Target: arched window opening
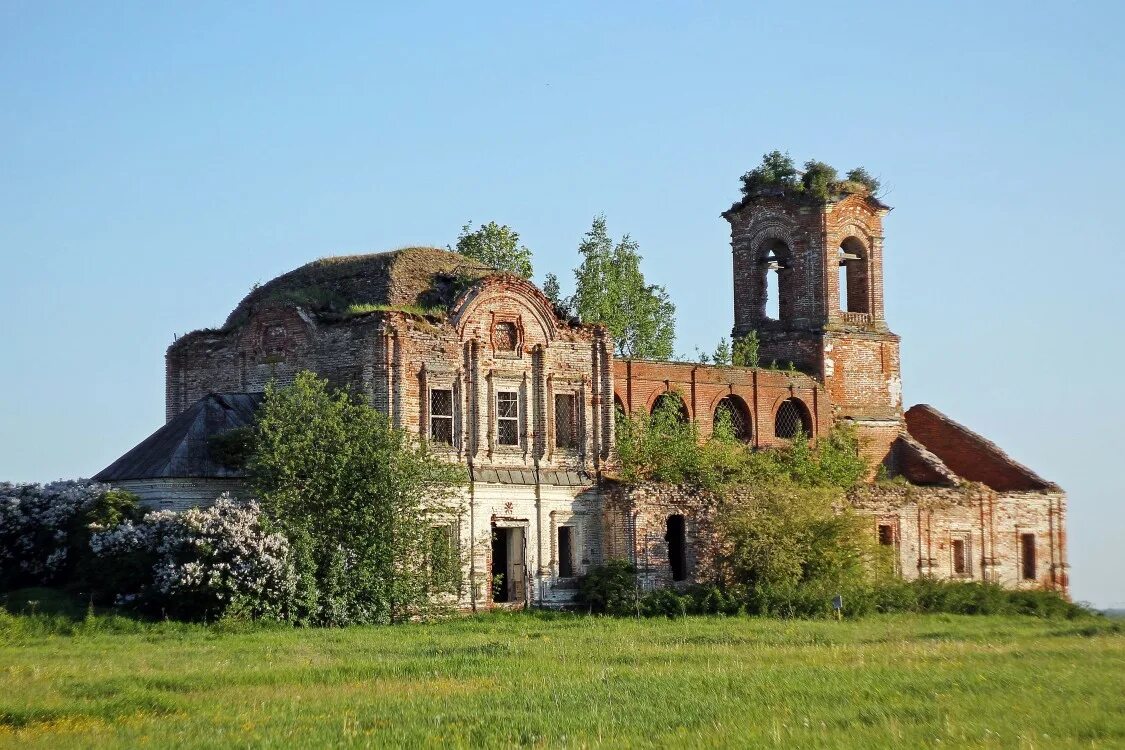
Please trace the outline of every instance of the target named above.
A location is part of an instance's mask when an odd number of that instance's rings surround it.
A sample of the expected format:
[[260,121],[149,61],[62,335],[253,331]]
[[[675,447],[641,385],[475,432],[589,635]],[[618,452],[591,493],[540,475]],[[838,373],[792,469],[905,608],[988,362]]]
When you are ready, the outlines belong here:
[[627,412],[623,401],[619,395],[614,394],[614,413],[616,418],[624,418],[627,414]]
[[673,414],[680,423],[685,424],[690,421],[690,415],[686,405],[683,400],[678,394],[671,392],[666,392],[657,397],[652,406],[651,414],[655,415],[659,413],[669,412]]
[[715,410],[713,432],[729,430],[731,436],[740,441],[747,442],[752,440],[753,433],[751,416],[745,402],[736,396],[731,395],[720,400]]
[[762,260],[765,272],[764,297],[764,308],[766,317],[773,320],[782,320],[791,317],[790,281],[791,267],[791,254],[787,245],[782,240],[773,240],[763,247],[764,253]]
[[782,402],[775,415],[774,425],[776,437],[790,440],[794,438],[800,433],[807,438],[812,435],[812,427],[811,418],[807,409],[801,400],[796,398],[789,398]]
[[668,559],[671,570],[673,581],[683,581],[687,579],[687,557],[686,518],[680,514],[674,514],[667,517],[665,541],[668,545]]
[[848,237],[841,245],[838,252],[839,264],[839,280],[838,293],[841,310],[847,312],[870,313],[870,291],[868,261],[868,256],[864,243],[855,237]]

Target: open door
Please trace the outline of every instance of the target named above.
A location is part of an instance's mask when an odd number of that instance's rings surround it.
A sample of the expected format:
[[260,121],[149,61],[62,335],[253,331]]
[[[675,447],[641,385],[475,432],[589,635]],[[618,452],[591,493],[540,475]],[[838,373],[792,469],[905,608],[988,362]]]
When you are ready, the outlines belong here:
[[492,602],[500,604],[526,604],[528,596],[526,574],[526,535],[524,527],[501,527],[493,526],[492,537],[491,573],[492,579]]
[[526,549],[524,528],[511,528],[509,536],[509,556],[510,578],[512,589],[512,601],[527,604]]

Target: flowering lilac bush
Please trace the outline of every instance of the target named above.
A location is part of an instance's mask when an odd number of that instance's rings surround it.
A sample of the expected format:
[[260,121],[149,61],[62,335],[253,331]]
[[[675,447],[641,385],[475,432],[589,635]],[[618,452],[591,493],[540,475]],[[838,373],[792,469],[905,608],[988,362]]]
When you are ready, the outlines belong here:
[[135,496],[101,484],[80,480],[54,482],[47,485],[0,483],[0,586],[7,589],[25,586],[48,586],[72,583],[82,561],[89,557],[90,524],[111,524],[140,515]]
[[269,532],[257,502],[238,503],[225,494],[210,508],[194,508],[181,513],[170,511],[149,512],[141,521],[129,521],[95,532],[89,541],[107,589],[115,591],[115,604],[130,604],[147,611],[187,619],[214,619],[225,615],[286,621],[297,619],[299,582],[289,542],[282,534]]

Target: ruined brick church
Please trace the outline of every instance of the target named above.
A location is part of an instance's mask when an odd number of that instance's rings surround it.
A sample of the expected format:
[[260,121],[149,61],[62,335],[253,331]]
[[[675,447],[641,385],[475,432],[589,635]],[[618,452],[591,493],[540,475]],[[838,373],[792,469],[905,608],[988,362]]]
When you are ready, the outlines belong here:
[[166,357],[166,424],[95,477],[133,491],[154,508],[181,508],[210,502],[224,491],[245,496],[243,474],[214,457],[212,436],[251,423],[266,382],[285,383],[306,369],[362,396],[399,426],[426,439],[435,451],[469,469],[463,514],[438,520],[464,561],[463,607],[563,605],[574,599],[577,577],[605,560],[622,557],[636,563],[644,586],[676,585],[702,576],[713,507],[689,489],[656,485],[626,486],[612,480],[615,411],[651,410],[668,398],[705,438],[724,409],[740,438],[755,448],[782,447],[800,433],[816,439],[844,420],[857,426],[870,465],[906,482],[870,482],[850,495],[880,544],[890,546],[900,575],[992,581],[1011,587],[1067,588],[1065,494],[983,438],[926,404],[902,408],[898,338],[884,318],[883,219],[890,209],[870,194],[846,194],[821,203],[769,193],[746,198],[722,214],[732,229],[735,337],[757,332],[763,362],[793,362],[791,370],[616,359],[605,327],[563,319],[536,286],[441,249],[417,248],[315,261],[253,289],[219,328],[193,332],[172,343]]

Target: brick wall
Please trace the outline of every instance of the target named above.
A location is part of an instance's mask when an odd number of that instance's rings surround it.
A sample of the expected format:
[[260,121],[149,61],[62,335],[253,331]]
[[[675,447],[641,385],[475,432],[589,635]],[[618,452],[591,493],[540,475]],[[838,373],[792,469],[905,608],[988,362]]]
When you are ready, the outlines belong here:
[[832,414],[825,391],[814,379],[804,374],[764,369],[638,360],[615,360],[614,367],[615,396],[625,410],[631,413],[651,412],[660,395],[672,392],[682,398],[689,417],[694,420],[702,437],[706,438],[712,434],[716,409],[723,399],[731,398],[739,409],[744,409],[753,426],[751,442],[755,447],[775,447],[785,445],[787,441],[775,436],[774,417],[782,401],[792,398],[800,400],[806,409],[811,420],[811,433],[814,438],[831,430]]
[[[890,209],[866,195],[851,195],[823,203],[782,195],[748,197],[723,215],[730,222],[734,273],[735,337],[754,332],[759,336],[761,361],[793,365],[820,380],[826,391],[825,407],[835,420],[847,419],[856,425],[872,466],[888,460],[891,447],[901,428],[903,406],[898,337],[889,331],[884,318],[882,217]],[[777,320],[768,317],[766,301],[770,259],[779,258],[778,291],[782,298]],[[847,264],[850,290],[840,288],[840,262]]]
[[[869,518],[872,538],[879,539],[879,525],[890,526],[896,571],[908,581],[924,576],[941,579],[994,582],[1010,588],[1050,588],[1066,593],[1068,585],[1065,552],[1065,497],[1059,492],[1000,493],[973,482],[956,487],[923,487],[892,483],[866,485],[851,492],[850,500],[859,513]],[[678,513],[687,519],[689,584],[716,580],[716,557],[721,548],[715,533],[715,517],[723,511],[720,499],[692,488],[647,483],[631,486],[615,483],[604,487],[604,559],[628,559],[636,564],[645,587],[671,585],[667,517]],[[1034,535],[1034,577],[1024,578],[1024,535]],[[954,569],[954,541],[961,541],[965,564],[962,573]]]
[[[997,492],[981,484],[969,483],[959,487],[921,487],[889,483],[863,487],[852,493],[855,508],[871,519],[872,533],[877,534],[879,524],[892,526],[897,568],[903,578],[909,580],[924,576],[946,579],[987,581],[1013,588],[1051,588],[1066,594],[1068,587],[1065,529],[1065,496],[1059,492]],[[1033,578],[1024,578],[1024,543],[1022,537],[1026,534],[1034,535],[1035,562]],[[954,571],[953,540],[962,540],[967,562],[965,571],[959,574]]]
[[972,481],[981,482],[999,491],[1027,491],[1058,490],[1057,486],[1043,479],[1026,467],[1014,461],[992,442],[960,425],[929,405],[920,404],[912,407],[906,412],[906,425],[910,435],[939,457],[947,466],[960,476]]

